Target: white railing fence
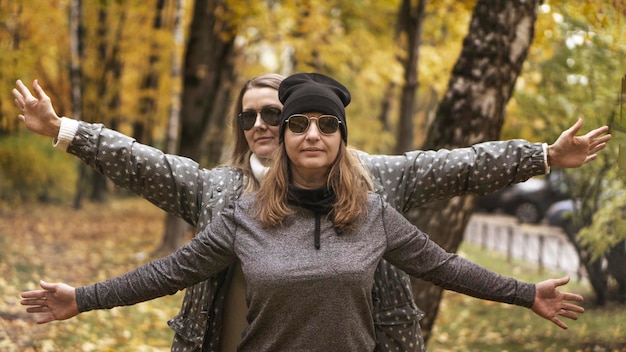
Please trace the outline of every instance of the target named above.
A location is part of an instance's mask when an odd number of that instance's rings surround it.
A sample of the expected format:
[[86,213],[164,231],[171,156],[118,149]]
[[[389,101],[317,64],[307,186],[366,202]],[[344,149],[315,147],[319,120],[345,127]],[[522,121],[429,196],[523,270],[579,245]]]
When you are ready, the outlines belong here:
[[557,227],[541,225],[519,224],[514,218],[505,216],[477,213],[472,216],[464,234],[464,241],[479,245],[483,248],[500,252],[506,254],[508,260],[521,259],[536,264],[539,269],[554,269],[565,272],[574,280],[581,280],[586,277],[586,272],[580,264],[578,255],[575,249],[561,229]]

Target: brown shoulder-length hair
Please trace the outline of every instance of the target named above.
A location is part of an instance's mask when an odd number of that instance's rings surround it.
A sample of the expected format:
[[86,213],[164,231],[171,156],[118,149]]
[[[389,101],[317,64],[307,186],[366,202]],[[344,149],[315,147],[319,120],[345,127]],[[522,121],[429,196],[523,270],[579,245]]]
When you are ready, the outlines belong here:
[[[327,178],[327,186],[335,192],[336,200],[333,209],[334,226],[344,231],[353,230],[358,224],[358,217],[367,210],[368,192],[374,190],[373,183],[368,172],[354,151],[347,148],[345,144],[341,143],[337,158],[330,169]],[[256,196],[255,203],[256,214],[264,226],[272,227],[281,225],[285,218],[293,212],[286,201],[288,185],[290,181],[290,164],[284,144],[282,142],[274,159],[273,164],[266,177],[267,182],[263,182]]]
[[245,137],[243,129],[239,126],[238,119],[238,115],[242,112],[243,106],[243,97],[248,90],[258,88],[270,88],[278,90],[280,84],[285,77],[278,74],[262,74],[247,81],[243,86],[238,96],[235,106],[234,112],[231,120],[234,144],[232,152],[228,164],[241,169],[245,177],[248,181],[244,189],[244,195],[258,190],[259,184],[253,176],[249,161],[251,151]]

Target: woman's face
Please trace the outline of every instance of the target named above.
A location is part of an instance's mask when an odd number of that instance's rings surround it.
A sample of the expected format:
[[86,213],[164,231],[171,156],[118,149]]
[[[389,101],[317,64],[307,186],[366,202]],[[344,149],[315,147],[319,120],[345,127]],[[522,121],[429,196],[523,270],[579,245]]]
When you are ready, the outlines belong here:
[[[293,179],[295,185],[305,188],[312,188],[322,186],[326,181],[327,176],[331,166],[335,161],[338,155],[339,149],[342,142],[341,133],[339,129],[330,134],[322,134],[318,127],[318,120],[310,119],[308,128],[305,132],[298,134],[291,131],[289,127],[285,128],[284,142],[287,154],[290,160]],[[320,113],[305,113],[310,118],[315,118],[321,115]]]
[[[273,153],[279,145],[279,126],[269,126],[261,117],[258,112],[254,126],[248,130],[244,130],[244,134],[250,150],[258,157],[262,159],[267,159],[271,158]],[[272,88],[265,87],[263,88],[252,88],[245,92],[242,98],[242,111],[255,111],[259,112],[265,108],[272,107],[282,110],[282,105],[278,98],[278,91]]]

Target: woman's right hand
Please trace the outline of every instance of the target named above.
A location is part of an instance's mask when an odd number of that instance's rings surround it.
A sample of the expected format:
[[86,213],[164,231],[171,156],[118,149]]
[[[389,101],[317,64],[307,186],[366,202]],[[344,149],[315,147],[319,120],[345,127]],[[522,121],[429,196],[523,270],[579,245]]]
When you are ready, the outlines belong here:
[[29,130],[38,134],[55,138],[57,137],[60,129],[61,119],[56,113],[49,98],[39,84],[36,79],[33,84],[34,96],[21,80],[16,80],[16,87],[12,90],[15,105],[23,112],[18,115],[18,119],[22,121]]
[[48,283],[40,280],[40,284],[43,290],[24,291],[21,295],[22,299],[21,304],[28,307],[26,311],[29,313],[45,313],[45,315],[37,320],[37,324],[44,324],[56,320],[65,320],[73,317],[79,314],[78,308],[76,303],[75,288],[63,283]]

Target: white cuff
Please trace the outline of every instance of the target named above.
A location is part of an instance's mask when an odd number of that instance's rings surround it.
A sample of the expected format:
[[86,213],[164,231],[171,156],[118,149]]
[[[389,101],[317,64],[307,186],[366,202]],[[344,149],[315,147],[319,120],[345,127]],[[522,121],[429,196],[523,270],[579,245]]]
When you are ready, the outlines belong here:
[[543,148],[544,161],[545,169],[545,174],[549,174],[551,170],[551,169],[549,161],[549,155],[548,146],[547,142],[542,144]]
[[53,141],[53,146],[61,149],[64,151],[66,151],[69,145],[73,140],[77,132],[79,124],[79,121],[70,118],[62,117],[59,133],[57,137]]

